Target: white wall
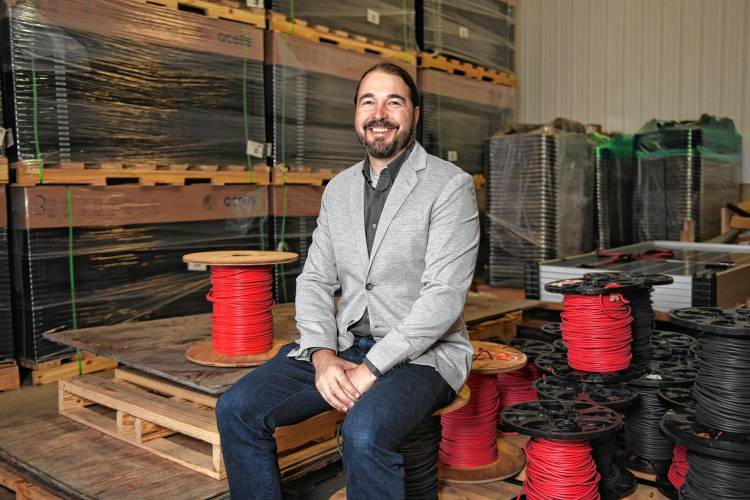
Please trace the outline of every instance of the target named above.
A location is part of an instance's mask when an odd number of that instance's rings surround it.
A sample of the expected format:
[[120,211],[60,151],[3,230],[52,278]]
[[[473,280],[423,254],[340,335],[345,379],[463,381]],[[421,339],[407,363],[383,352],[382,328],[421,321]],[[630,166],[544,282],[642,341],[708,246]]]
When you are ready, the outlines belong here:
[[606,130],[633,133],[649,119],[696,119],[703,112],[732,118],[742,134],[744,155],[743,182],[750,183],[750,0],[519,0],[516,36],[519,85],[519,120],[526,122],[544,122],[559,115],[586,123],[601,123]]

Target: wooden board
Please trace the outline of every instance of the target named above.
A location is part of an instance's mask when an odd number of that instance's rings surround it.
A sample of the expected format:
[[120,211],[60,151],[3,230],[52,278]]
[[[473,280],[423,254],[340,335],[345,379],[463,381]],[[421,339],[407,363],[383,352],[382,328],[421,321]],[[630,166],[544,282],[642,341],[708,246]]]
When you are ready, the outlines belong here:
[[61,499],[62,497],[57,495],[40,485],[30,480],[24,475],[7,465],[0,462],[0,485],[15,493],[16,500],[50,500]]
[[282,13],[270,12],[269,29],[276,32],[285,33],[305,38],[312,41],[325,44],[334,44],[344,49],[362,53],[368,53],[375,54],[407,64],[414,65],[417,59],[415,50],[405,50],[397,45],[387,45],[381,41],[368,39],[361,36],[353,36],[347,32],[340,30],[332,30],[326,26],[310,25],[304,20],[296,19],[293,22]]
[[479,66],[452,58],[426,52],[421,52],[419,58],[419,68],[429,68],[467,77],[474,79],[498,84],[513,87],[517,86],[517,80],[516,75],[509,73]]
[[295,167],[291,169],[283,165],[279,164],[272,169],[272,178],[271,183],[274,185],[301,185],[322,186],[335,177],[341,170],[323,169],[314,169],[302,167]]
[[[203,366],[190,362],[185,356],[186,349],[195,342],[209,339],[211,335],[211,314],[196,315],[83,329],[44,335],[50,340],[74,347],[79,347],[106,356],[123,364],[177,383],[213,394],[221,393],[254,368],[220,368]],[[298,337],[294,315],[294,304],[282,304],[274,307],[274,336],[287,344]]]
[[11,391],[21,389],[20,380],[19,367],[15,361],[11,361],[4,363],[0,363],[0,392],[5,391]]
[[[211,330],[211,314],[198,315],[83,329],[46,334],[46,338],[62,344],[87,350],[107,357],[125,365],[181,384],[213,394],[221,394],[253,368],[218,368],[202,366],[192,363],[185,358],[185,350],[195,342],[209,339]],[[535,306],[539,301],[504,300],[477,294],[470,294],[465,309],[465,319],[476,324],[501,317],[510,312]],[[286,343],[292,342],[299,337],[294,318],[294,304],[279,304],[274,307],[274,337]]]
[[183,185],[193,183],[209,183],[213,185],[246,184],[268,185],[270,181],[270,168],[265,166],[254,167],[252,173],[243,165],[229,166],[171,164],[167,165],[149,164],[106,163],[91,165],[75,163],[56,165],[40,165],[35,159],[12,164],[15,186],[31,186],[43,184],[61,184],[105,186],[116,180],[128,180],[143,186],[166,185]]
[[187,254],[183,256],[183,261],[188,263],[208,265],[239,266],[265,266],[293,262],[300,258],[298,254],[291,252],[244,250],[223,250],[221,251],[213,251],[193,253]]
[[0,184],[7,184],[9,181],[9,163],[6,157],[0,155]]

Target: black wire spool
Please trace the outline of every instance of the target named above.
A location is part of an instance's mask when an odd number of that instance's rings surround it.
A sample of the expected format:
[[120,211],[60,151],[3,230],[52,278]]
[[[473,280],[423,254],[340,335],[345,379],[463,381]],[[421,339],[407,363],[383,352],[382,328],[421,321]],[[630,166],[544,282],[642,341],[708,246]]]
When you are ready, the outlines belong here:
[[658,389],[657,395],[668,408],[678,410],[695,413],[695,401],[692,395],[693,387],[666,387]]
[[532,362],[539,356],[551,353],[553,353],[555,349],[551,343],[541,340],[526,338],[514,338],[509,341],[504,343],[515,349],[519,350],[526,355],[528,361]]
[[565,353],[567,353],[567,347],[564,342],[563,339],[556,339],[552,344],[556,352]]
[[617,410],[624,409],[638,397],[638,392],[624,384],[595,384],[575,382],[552,377],[548,377],[534,381],[533,386],[542,399],[583,402],[600,405]]
[[701,454],[689,449],[687,453],[688,471],[685,477],[685,482],[680,491],[680,498],[684,500],[703,500],[707,499],[720,500],[750,499],[750,464]]
[[693,393],[696,403],[696,420],[706,427],[734,434],[750,434],[750,335],[744,338],[704,333],[699,342],[700,347],[698,356],[699,372]]
[[631,472],[615,463],[614,459],[617,447],[616,434],[610,434],[610,435],[595,439],[590,442],[592,449],[592,457],[596,464],[597,469],[600,475],[599,492],[602,500],[616,500],[630,495],[634,492],[638,485],[637,480]]
[[707,428],[696,421],[695,414],[689,411],[681,410],[669,410],[661,421],[661,430],[676,442],[683,445],[688,449],[699,453],[729,460],[750,462],[750,435],[744,434],[732,434]]
[[631,325],[632,338],[631,349],[633,357],[633,363],[637,363],[648,362],[651,358],[651,345],[652,333],[655,326],[655,318],[651,296],[651,288],[647,287],[637,289],[628,291],[623,294],[630,301],[631,314],[633,321]]
[[[639,396],[635,403],[630,406],[626,416],[625,435],[627,449],[633,454],[646,461],[654,462],[671,461],[674,444],[661,433],[660,426],[662,418],[669,408],[659,399],[657,392],[659,388],[690,385],[695,381],[696,371],[695,367],[685,366],[670,362],[652,361],[649,365],[648,373],[628,383],[638,391]],[[665,472],[662,464],[653,464],[658,472]]]
[[595,277],[601,280],[608,280],[611,282],[619,282],[624,278],[642,280],[646,286],[651,287],[671,284],[675,281],[672,276],[664,274],[652,274],[637,272],[607,272],[597,273],[591,272],[583,275],[584,279],[594,278]]
[[627,369],[615,372],[607,373],[585,372],[570,368],[567,363],[567,357],[565,353],[554,353],[538,357],[534,362],[540,370],[547,372],[558,378],[572,381],[597,384],[607,384],[623,382],[629,380],[640,377],[647,369],[647,364],[631,364]]
[[614,293],[624,293],[645,287],[644,280],[625,277],[620,280],[614,281],[605,277],[600,278],[596,274],[592,274],[589,278],[578,278],[559,280],[545,284],[545,290],[551,293],[569,294],[576,295],[606,295]]
[[622,425],[622,417],[612,409],[588,403],[565,401],[541,400],[514,405],[502,410],[501,415],[504,427],[528,436],[559,440],[590,440],[607,436],[617,431]]
[[750,310],[745,308],[733,309],[723,309],[704,307],[693,307],[670,310],[668,314],[674,324],[701,331],[708,332],[730,337],[747,338],[750,334]]
[[554,340],[561,339],[562,335],[561,324],[560,322],[552,322],[544,324],[541,328],[542,333],[548,338],[549,338],[549,342],[553,342]]
[[438,499],[438,459],[442,428],[439,417],[430,417],[409,434],[399,449],[404,461],[405,485],[405,498],[416,500]]

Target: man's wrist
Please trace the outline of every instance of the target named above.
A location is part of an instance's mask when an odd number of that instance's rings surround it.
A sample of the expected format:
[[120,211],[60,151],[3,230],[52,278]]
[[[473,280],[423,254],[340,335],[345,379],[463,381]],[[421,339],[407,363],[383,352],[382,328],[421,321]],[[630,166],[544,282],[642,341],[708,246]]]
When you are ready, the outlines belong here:
[[374,377],[378,378],[382,376],[382,374],[378,368],[369,360],[365,357],[363,361],[363,363]]
[[317,348],[311,353],[310,358],[312,364],[314,365],[316,360],[328,355],[335,355],[334,350],[327,348]]

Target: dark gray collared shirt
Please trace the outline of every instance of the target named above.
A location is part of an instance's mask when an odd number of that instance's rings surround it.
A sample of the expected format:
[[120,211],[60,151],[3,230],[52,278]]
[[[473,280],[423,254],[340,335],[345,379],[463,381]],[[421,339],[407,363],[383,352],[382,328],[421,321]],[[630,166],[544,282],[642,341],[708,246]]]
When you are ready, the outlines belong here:
[[[413,142],[406,150],[381,171],[377,180],[377,184],[373,186],[370,168],[369,156],[365,158],[362,171],[365,178],[364,193],[364,217],[365,231],[368,254],[371,252],[380,217],[390,191],[401,168],[412,151],[414,144]],[[368,311],[366,308],[361,319],[352,325],[348,330],[357,336],[370,336],[371,332]],[[379,376],[377,370],[365,359],[365,363],[372,372]]]

